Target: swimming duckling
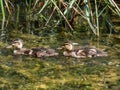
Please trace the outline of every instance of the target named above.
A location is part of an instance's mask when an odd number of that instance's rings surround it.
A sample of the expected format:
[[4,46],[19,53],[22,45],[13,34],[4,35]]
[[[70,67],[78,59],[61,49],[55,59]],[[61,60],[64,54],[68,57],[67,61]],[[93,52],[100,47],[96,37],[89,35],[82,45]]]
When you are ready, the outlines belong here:
[[29,54],[31,51],[31,49],[23,48],[23,44],[21,39],[17,39],[15,40],[11,43],[12,44],[6,47],[9,48],[14,48],[16,49],[12,52],[16,55],[29,55]]
[[64,56],[68,56],[78,58],[86,58],[86,55],[84,51],[82,50],[84,49],[76,48],[73,46],[78,44],[76,43],[64,43],[64,44],[61,48],[57,48],[59,49],[62,50],[60,49],[64,50],[63,53]]
[[23,48],[23,44],[21,40],[19,39],[15,40],[14,40],[11,45],[6,48],[8,48],[15,47],[16,49],[12,52],[16,55],[27,55],[36,57],[40,57],[47,56],[45,57],[54,56],[58,55],[58,53],[56,53],[54,49],[45,48],[39,47],[41,48],[37,47],[39,48],[30,48],[32,49]]

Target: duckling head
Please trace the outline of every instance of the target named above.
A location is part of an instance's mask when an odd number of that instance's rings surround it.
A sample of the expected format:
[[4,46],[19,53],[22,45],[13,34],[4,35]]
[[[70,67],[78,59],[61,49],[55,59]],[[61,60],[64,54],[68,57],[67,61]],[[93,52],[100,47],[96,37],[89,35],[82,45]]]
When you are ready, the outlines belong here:
[[23,47],[23,44],[21,39],[17,39],[13,41],[12,44],[13,47],[20,49]]
[[74,45],[78,45],[78,43],[68,42],[69,43],[64,43],[63,48],[69,51],[72,51],[74,49]]
[[12,48],[13,47],[17,49],[21,49],[23,46],[22,40],[18,39],[15,40],[11,43],[12,44],[7,47],[8,48]]
[[73,50],[73,45],[70,43],[65,43],[63,46],[63,48],[70,51]]

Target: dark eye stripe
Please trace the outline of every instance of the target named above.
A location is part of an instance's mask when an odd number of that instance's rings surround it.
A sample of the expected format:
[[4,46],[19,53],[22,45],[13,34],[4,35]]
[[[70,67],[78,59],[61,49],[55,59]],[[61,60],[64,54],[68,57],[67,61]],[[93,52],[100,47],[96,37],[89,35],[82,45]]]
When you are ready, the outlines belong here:
[[18,41],[13,41],[16,43],[18,43]]
[[64,45],[69,45],[69,43],[65,43]]
[[21,44],[18,42],[14,42],[11,44]]

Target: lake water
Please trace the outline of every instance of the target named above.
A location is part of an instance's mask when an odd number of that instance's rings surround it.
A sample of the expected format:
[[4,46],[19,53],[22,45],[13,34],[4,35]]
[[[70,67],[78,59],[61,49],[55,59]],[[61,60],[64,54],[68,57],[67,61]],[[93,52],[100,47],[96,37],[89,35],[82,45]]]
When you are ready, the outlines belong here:
[[[91,38],[87,39],[85,35],[84,37],[78,39],[75,38],[71,40],[78,43],[80,43],[80,45],[84,45],[87,43],[91,44],[89,45],[94,45],[97,47],[104,49],[108,52],[109,57],[98,57],[94,58],[78,59],[70,57],[64,57],[61,52],[59,56],[54,57],[50,57],[36,58],[28,56],[17,56],[13,55],[12,49],[7,49],[5,48],[9,42],[8,43],[0,41],[0,90],[120,90],[120,43],[120,39],[119,35],[114,35],[109,38],[106,34],[98,43],[97,39],[95,40],[91,39]],[[56,48],[60,46],[64,41],[52,37],[50,38],[43,38],[35,36],[27,35],[20,35],[19,38],[23,39],[25,48],[26,47],[42,47],[40,46]]]

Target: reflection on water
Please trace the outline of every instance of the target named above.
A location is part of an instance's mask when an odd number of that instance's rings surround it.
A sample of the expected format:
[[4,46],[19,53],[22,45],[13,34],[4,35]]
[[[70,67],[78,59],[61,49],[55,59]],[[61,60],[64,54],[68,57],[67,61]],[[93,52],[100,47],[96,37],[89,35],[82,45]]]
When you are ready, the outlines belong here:
[[[56,57],[51,57],[35,58],[27,56],[16,56],[12,54],[12,49],[7,51],[4,47],[4,43],[3,46],[1,43],[0,54],[0,89],[3,90],[21,90],[25,89],[30,90],[76,90],[108,90],[119,90],[120,88],[120,63],[119,58],[120,56],[119,51],[120,47],[119,42],[115,43],[114,41],[114,48],[113,46],[102,44],[106,42],[102,42],[101,44],[100,42],[100,48],[106,48],[108,53],[109,53],[109,57],[85,58],[87,59],[77,59],[69,57],[64,57],[60,51],[60,55]],[[49,47],[46,45],[50,45],[54,47],[61,45],[61,42],[53,41],[54,40],[47,42],[49,41],[44,42],[40,44],[36,42],[38,44],[32,44],[33,40],[25,41],[25,46],[27,47],[42,46],[42,44],[46,47]],[[75,40],[79,43],[83,43],[81,41],[77,40]],[[95,45],[94,43],[96,42],[93,42],[94,46]],[[29,46],[30,44],[31,42],[31,46]]]

